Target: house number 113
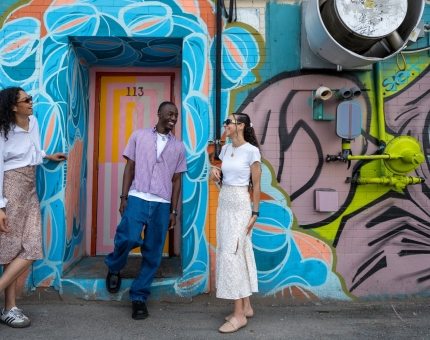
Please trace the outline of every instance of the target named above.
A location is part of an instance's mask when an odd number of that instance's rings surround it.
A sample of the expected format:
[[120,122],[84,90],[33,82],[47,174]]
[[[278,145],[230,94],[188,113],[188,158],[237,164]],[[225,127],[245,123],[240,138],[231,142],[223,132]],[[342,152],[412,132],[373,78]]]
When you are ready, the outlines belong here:
[[[144,95],[143,88],[144,87],[127,87],[127,95],[125,96],[142,96]],[[130,94],[131,93],[133,94]]]

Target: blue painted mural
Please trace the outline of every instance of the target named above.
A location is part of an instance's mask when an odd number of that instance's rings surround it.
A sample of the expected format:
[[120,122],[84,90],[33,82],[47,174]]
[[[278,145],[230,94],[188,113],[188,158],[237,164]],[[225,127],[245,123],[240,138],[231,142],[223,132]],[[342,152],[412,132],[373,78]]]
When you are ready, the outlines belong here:
[[[51,169],[51,164],[42,165],[38,171],[38,191],[40,196],[45,229],[45,242],[46,260],[35,263],[32,280],[37,285],[53,285],[59,289],[62,274],[84,255],[83,239],[85,219],[89,214],[85,211],[88,156],[86,150],[88,133],[89,103],[89,67],[95,65],[100,66],[175,67],[182,66],[182,106],[184,129],[192,132],[192,139],[184,134],[190,171],[184,179],[184,213],[188,209],[194,213],[183,214],[195,218],[184,221],[183,280],[176,285],[179,294],[193,294],[207,290],[208,271],[207,246],[203,225],[206,213],[206,205],[194,204],[207,197],[206,168],[206,144],[209,128],[209,99],[202,91],[206,81],[208,45],[206,25],[198,16],[186,13],[175,1],[142,3],[137,1],[113,7],[110,1],[77,2],[71,3],[55,1],[50,5],[45,5],[43,21],[29,17],[6,21],[0,32],[2,47],[0,62],[1,87],[20,85],[35,98],[35,111],[43,132],[42,140],[44,148],[50,152],[63,151],[69,153],[69,162]],[[190,280],[200,277],[191,287],[186,283]],[[11,11],[19,17],[19,11],[12,7]]]

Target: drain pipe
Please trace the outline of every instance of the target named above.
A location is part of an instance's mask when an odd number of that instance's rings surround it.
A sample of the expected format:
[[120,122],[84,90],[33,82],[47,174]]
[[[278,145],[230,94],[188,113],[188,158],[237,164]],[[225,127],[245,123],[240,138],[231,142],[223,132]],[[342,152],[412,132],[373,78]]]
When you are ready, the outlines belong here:
[[216,160],[220,160],[218,156],[219,156],[221,149],[221,90],[221,58],[222,36],[222,26],[221,3],[222,0],[217,0],[216,13],[216,54],[215,77],[215,137],[214,141],[215,153],[214,157]]
[[375,92],[377,115],[378,125],[379,147],[382,152],[385,150],[386,144],[385,119],[384,112],[384,102],[382,88],[381,89],[382,81],[382,71],[381,62],[376,62],[374,65],[374,72]]
[[[375,62],[373,69],[373,73],[375,88],[375,93],[377,116],[378,128],[379,146],[380,154],[384,153],[386,146],[386,137],[385,122],[384,101],[382,89],[382,69],[381,62]],[[385,166],[382,162],[381,167],[381,175],[385,177]]]

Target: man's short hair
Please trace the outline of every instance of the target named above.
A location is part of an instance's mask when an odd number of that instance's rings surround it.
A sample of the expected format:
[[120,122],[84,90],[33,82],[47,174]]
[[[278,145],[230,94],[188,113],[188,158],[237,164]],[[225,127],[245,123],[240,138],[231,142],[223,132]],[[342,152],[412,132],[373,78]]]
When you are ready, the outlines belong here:
[[167,101],[162,102],[159,106],[158,111],[158,112],[162,112],[160,111],[162,110],[164,106],[168,105],[172,105],[176,106],[173,102]]

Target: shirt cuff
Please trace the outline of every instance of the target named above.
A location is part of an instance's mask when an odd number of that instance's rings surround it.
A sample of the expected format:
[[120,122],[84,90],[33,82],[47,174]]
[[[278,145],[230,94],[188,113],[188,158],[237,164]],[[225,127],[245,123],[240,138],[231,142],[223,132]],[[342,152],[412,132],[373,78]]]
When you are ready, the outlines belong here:
[[123,154],[123,158],[128,159],[134,161],[136,160],[134,159],[127,154]]
[[42,159],[43,158],[45,158],[46,154],[47,153],[43,150],[41,150]]
[[6,206],[8,202],[8,200],[6,198],[2,197],[0,197],[0,208],[2,208],[6,207]]

